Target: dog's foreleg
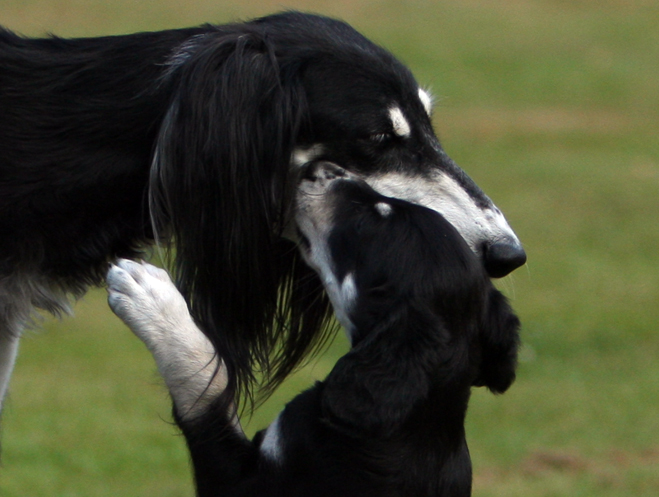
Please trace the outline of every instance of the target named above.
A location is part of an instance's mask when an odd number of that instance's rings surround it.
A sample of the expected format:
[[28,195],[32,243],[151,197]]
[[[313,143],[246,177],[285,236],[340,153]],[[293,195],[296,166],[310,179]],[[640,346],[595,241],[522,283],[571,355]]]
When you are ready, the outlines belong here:
[[153,355],[172,397],[177,414],[183,422],[193,421],[224,391],[227,382],[226,371],[222,362],[215,352],[211,343],[193,321],[185,301],[165,271],[145,263],[138,263],[123,259],[111,267],[107,277],[109,297],[108,302],[114,312],[146,345]]
[[18,351],[19,338],[20,338],[18,334],[8,333],[4,330],[0,330],[0,412],[1,412],[9,384]]

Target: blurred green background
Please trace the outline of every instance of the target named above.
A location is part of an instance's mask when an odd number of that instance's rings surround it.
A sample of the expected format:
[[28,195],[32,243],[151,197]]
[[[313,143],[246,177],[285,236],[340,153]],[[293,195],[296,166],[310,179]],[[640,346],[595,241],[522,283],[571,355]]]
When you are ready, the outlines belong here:
[[[474,463],[474,496],[659,496],[659,236],[659,2],[648,0],[418,0],[396,1],[362,0],[228,2],[224,0],[0,0],[0,24],[27,35],[95,36],[244,19],[291,7],[341,17],[404,60],[437,98],[436,128],[447,151],[501,207],[524,243],[530,259],[527,265],[500,283],[523,320],[523,345],[518,382],[501,398],[475,390],[468,418],[468,435]],[[182,496],[193,494],[184,442],[171,423],[168,398],[145,347],[107,310],[104,290],[91,291],[76,307],[76,318],[45,321],[42,332],[30,332],[24,340],[3,419],[3,466],[0,476],[0,496]],[[340,336],[330,350],[291,380],[251,419],[250,431],[267,425],[284,401],[327,372],[346,345]]]

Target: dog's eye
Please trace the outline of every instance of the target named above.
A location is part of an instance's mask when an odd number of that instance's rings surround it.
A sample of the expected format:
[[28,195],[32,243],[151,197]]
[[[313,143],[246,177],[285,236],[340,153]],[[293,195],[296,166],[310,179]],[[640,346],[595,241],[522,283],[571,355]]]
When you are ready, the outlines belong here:
[[388,142],[392,139],[392,134],[390,133],[375,133],[377,134],[373,134],[369,137],[371,141],[380,144]]

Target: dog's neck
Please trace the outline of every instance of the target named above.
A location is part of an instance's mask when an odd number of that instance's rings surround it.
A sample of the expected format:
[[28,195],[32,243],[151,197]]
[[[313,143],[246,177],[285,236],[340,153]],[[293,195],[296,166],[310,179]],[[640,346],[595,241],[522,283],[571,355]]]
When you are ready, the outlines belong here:
[[[465,330],[449,330],[441,317],[427,308],[405,304],[391,308],[391,313],[372,313],[377,318],[358,321],[352,331],[352,350],[339,361],[325,382],[332,395],[335,387],[337,396],[331,407],[342,421],[372,424],[373,432],[391,435],[397,430],[407,433],[414,430],[415,423],[409,420],[418,419],[448,433],[461,433],[471,386],[477,374],[477,368],[464,360],[469,348],[469,333]],[[368,416],[351,417],[353,406],[359,405],[368,410],[367,402],[373,402]],[[369,431],[369,427],[355,425],[355,429]],[[354,394],[354,403],[344,402]],[[369,315],[360,311],[359,316]]]
[[465,334],[448,333],[439,317],[431,312],[407,308],[404,315],[392,316],[385,326],[380,319],[380,329],[356,328],[357,338],[351,351],[339,361],[322,388],[323,424],[332,426],[337,437],[347,436],[353,442],[358,441],[364,464],[372,468],[374,474],[383,474],[394,483],[401,495],[445,495],[438,490],[460,486],[458,493],[450,495],[470,495],[471,467],[464,426],[471,386],[475,372],[462,366],[469,346]]

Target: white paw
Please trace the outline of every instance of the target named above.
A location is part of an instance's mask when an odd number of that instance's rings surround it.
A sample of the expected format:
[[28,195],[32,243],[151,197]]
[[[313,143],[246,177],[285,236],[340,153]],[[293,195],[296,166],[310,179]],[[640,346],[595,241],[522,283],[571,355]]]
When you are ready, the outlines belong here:
[[139,263],[122,259],[110,268],[107,276],[109,305],[115,313],[147,346],[152,353],[160,371],[169,389],[178,412],[184,418],[193,417],[226,388],[226,372],[223,364],[217,369],[219,360],[211,343],[195,324],[189,312],[186,302],[165,271],[146,263]]
[[177,333],[179,329],[189,326],[192,321],[185,301],[172,282],[166,271],[162,270],[144,262],[140,264],[126,259],[122,259],[110,268],[107,277],[109,298],[108,302],[113,311],[129,328],[151,348],[168,333]]

